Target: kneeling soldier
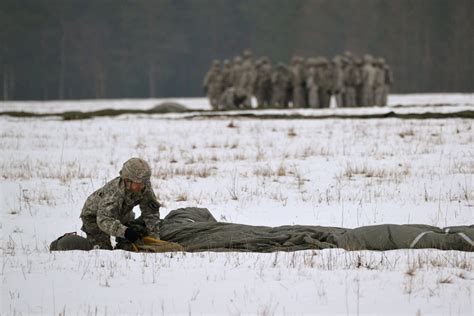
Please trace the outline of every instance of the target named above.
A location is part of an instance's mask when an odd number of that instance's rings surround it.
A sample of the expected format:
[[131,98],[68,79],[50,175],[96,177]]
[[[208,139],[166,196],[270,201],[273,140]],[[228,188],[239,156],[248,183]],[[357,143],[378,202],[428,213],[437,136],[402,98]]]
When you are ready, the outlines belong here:
[[132,158],[124,163],[120,172],[120,176],[107,183],[88,197],[83,208],[80,216],[83,222],[82,230],[86,233],[88,239],[94,248],[105,249],[113,249],[110,240],[110,236],[124,238],[132,242],[134,242],[141,237],[138,231],[132,227],[127,227],[127,224],[134,220],[133,208],[139,204],[141,211],[141,218],[145,224],[149,235],[158,238],[158,225],[160,220],[160,216],[159,212],[160,204],[157,200],[152,188],[150,180],[151,174],[151,170],[149,165],[145,160],[138,158]]

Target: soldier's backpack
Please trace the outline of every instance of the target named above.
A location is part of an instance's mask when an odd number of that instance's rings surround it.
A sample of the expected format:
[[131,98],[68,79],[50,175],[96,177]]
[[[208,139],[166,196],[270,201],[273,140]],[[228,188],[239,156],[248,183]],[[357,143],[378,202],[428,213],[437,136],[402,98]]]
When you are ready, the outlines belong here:
[[50,251],[62,251],[79,250],[88,251],[93,249],[92,244],[85,238],[76,234],[76,231],[71,233],[67,233],[61,236],[55,240],[50,244]]

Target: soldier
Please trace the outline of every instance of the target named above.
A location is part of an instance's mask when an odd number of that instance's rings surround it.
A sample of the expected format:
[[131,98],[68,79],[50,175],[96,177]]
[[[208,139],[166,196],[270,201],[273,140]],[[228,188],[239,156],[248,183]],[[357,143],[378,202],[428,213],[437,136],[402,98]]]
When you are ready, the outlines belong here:
[[310,108],[319,108],[320,106],[318,91],[319,88],[317,82],[318,81],[316,77],[316,68],[319,61],[319,59],[317,58],[309,58],[307,61],[308,68],[306,81],[306,85],[308,92],[308,104]]
[[386,74],[384,67],[384,61],[381,57],[377,59],[376,58],[374,63],[375,69],[374,92],[374,105],[380,106],[384,106],[384,95],[386,80],[385,76]]
[[293,104],[293,108],[302,108],[306,107],[306,78],[305,71],[303,63],[303,58],[299,56],[295,56],[292,58],[291,73],[292,77]]
[[288,68],[283,64],[279,63],[274,71],[273,71],[271,79],[272,83],[272,105],[276,107],[288,108],[288,104],[290,99],[289,94],[289,90],[291,85],[290,81],[290,77]]
[[110,240],[110,236],[124,238],[131,242],[134,242],[141,237],[139,232],[132,228],[127,226],[134,218],[133,208],[138,204],[141,210],[141,214],[140,218],[144,221],[149,234],[157,239],[159,235],[158,226],[160,219],[159,209],[161,205],[157,200],[152,188],[150,180],[151,174],[151,170],[148,164],[145,160],[138,158],[131,158],[124,163],[120,172],[120,176],[107,183],[88,197],[85,203],[80,216],[83,223],[82,230],[86,233],[88,241],[92,244],[94,248],[107,249],[111,250],[112,246]]
[[330,95],[332,86],[330,69],[328,60],[324,56],[319,58],[318,66],[316,69],[316,75],[318,88],[319,100],[321,108],[330,108]]
[[243,51],[243,65],[247,67],[247,68],[251,68],[253,70],[255,65],[254,64],[253,59],[253,55],[251,51],[252,50],[247,49]]
[[248,62],[244,62],[242,65],[242,69],[241,76],[236,87],[240,89],[246,94],[246,98],[244,102],[245,108],[250,108],[252,107],[251,103],[251,99],[253,94],[255,78],[254,73],[253,64],[252,64]]
[[332,87],[331,91],[335,98],[337,107],[340,108],[344,107],[346,105],[343,103],[344,85],[344,72],[342,62],[343,64],[343,56],[337,56],[333,58],[331,71],[332,77]]
[[284,108],[289,108],[291,102],[293,98],[293,97],[292,74],[289,66],[285,64],[283,64],[283,72],[284,76],[283,76],[285,83],[286,89],[285,87],[284,98]]
[[272,68],[268,57],[262,57],[256,64],[257,74],[255,84],[256,85],[255,90],[255,94],[257,101],[257,106],[260,108],[268,107],[271,105],[272,91]]
[[220,68],[220,63],[218,60],[214,60],[211,68],[206,75],[204,79],[203,86],[204,90],[207,94],[209,101],[213,110],[217,109],[219,100],[222,92],[222,76]]
[[234,87],[230,87],[223,93],[220,99],[218,109],[221,110],[232,110],[241,109],[245,107],[244,103],[247,99],[247,95],[245,91],[244,91],[239,88]]
[[363,60],[360,58],[356,58],[355,61],[355,65],[354,65],[359,77],[359,81],[357,85],[356,86],[356,105],[357,107],[361,107],[362,105],[362,94],[363,86],[362,71],[364,64]]
[[255,63],[256,79],[254,83],[255,85],[253,89],[253,90],[255,93],[255,95],[257,103],[257,108],[263,108],[263,92],[261,91],[259,91],[259,85],[261,69],[263,61],[261,59],[257,59]]
[[246,108],[252,108],[252,98],[255,94],[256,82],[256,78],[257,76],[255,64],[253,60],[253,55],[250,49],[246,49],[243,51],[242,70],[242,76],[237,86],[243,91],[247,92],[247,97],[244,103]]
[[361,78],[359,69],[355,64],[351,54],[350,56],[345,58],[346,65],[344,69],[344,87],[345,85],[344,94],[344,103],[346,107],[356,107],[357,103],[356,99],[357,95],[356,91],[361,82]]
[[364,64],[362,70],[362,106],[374,106],[374,87],[375,81],[376,71],[372,64],[373,60],[372,56],[368,55],[364,55]]

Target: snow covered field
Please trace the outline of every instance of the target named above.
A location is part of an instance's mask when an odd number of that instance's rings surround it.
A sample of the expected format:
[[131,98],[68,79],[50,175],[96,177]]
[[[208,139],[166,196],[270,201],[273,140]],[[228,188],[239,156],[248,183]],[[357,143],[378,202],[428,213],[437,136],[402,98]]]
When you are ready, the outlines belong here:
[[[0,116],[0,173],[2,278],[1,315],[53,314],[70,315],[251,314],[280,314],[473,315],[473,253],[432,250],[363,251],[349,252],[338,249],[266,254],[244,253],[173,253],[151,254],[109,251],[49,253],[49,242],[66,232],[80,231],[79,213],[87,196],[117,174],[122,163],[133,155],[148,159],[153,169],[152,185],[163,204],[162,218],[171,210],[185,206],[207,207],[219,221],[271,226],[298,224],[352,227],[385,223],[418,223],[441,226],[473,224],[474,196],[474,136],[472,120],[459,119],[417,120],[382,119],[362,120],[276,120],[224,119],[190,120],[126,115],[115,118],[100,118],[78,121],[63,121],[48,118],[22,119]],[[112,107],[110,101],[86,101],[87,109],[76,102],[43,103],[41,110],[32,102],[0,102],[1,110],[50,111],[89,110]],[[453,100],[450,95],[431,96],[432,103],[474,104],[471,94]],[[118,107],[152,107],[157,100],[126,100],[113,103]],[[427,104],[413,96],[398,96],[390,104]],[[205,101],[198,99],[184,104],[193,108],[202,108]]]
[[[94,111],[102,109],[139,109],[144,110],[149,109],[163,102],[177,102],[182,104],[191,109],[205,109],[210,110],[211,108],[206,98],[167,98],[165,99],[121,99],[99,100],[53,101],[0,101],[0,111],[22,111],[38,113],[54,113],[66,111]],[[467,106],[474,107],[474,93],[451,93],[449,94],[393,94],[389,96],[388,103],[388,107],[407,106],[417,106],[430,107],[430,105],[446,105]],[[335,107],[335,102],[333,98],[331,107]],[[346,111],[351,109],[341,109]]]

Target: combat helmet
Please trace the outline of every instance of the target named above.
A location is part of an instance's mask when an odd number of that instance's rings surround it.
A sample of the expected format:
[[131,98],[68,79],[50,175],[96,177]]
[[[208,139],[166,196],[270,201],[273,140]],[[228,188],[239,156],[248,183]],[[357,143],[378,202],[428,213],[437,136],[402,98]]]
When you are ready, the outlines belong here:
[[251,50],[249,49],[245,49],[243,52],[244,59],[245,58],[252,58],[253,55]]
[[369,54],[365,54],[363,58],[365,64],[366,63],[373,63],[373,61],[374,61],[372,56]]
[[151,174],[151,169],[148,163],[144,160],[140,158],[131,158],[124,163],[120,173],[121,178],[130,180],[134,182],[145,183],[150,180]]

